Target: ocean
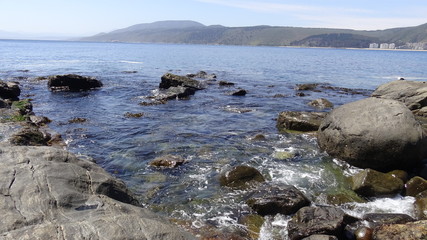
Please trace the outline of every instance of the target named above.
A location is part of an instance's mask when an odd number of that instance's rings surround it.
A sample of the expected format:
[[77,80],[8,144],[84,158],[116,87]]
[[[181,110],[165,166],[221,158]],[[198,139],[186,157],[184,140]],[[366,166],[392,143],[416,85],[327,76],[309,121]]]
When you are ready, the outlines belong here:
[[[325,193],[337,191],[346,187],[342,179],[353,174],[359,170],[321,153],[312,134],[279,133],[276,127],[276,118],[281,111],[319,111],[306,103],[317,98],[326,98],[336,106],[367,97],[378,85],[403,77],[408,80],[427,81],[427,52],[409,51],[378,51],[358,49],[337,49],[192,45],[155,44],[0,40],[0,80],[21,82],[21,98],[32,98],[35,114],[51,118],[49,128],[62,135],[68,150],[84,157],[92,159],[113,175],[123,180],[145,206],[180,223],[193,231],[238,231],[245,228],[238,220],[251,212],[245,201],[249,192],[230,189],[218,186],[220,173],[233,166],[246,165],[257,168],[269,182],[276,184],[291,184],[302,190],[315,204],[325,204]],[[203,71],[217,76],[216,80],[187,100],[173,100],[161,105],[143,106],[138,103],[149,101],[149,97],[156,93],[162,75],[168,72],[183,75]],[[38,78],[69,73],[95,77],[105,85],[99,90],[75,93],[49,92],[46,81]],[[367,212],[400,212],[413,215],[412,198],[397,196],[393,198],[373,199],[370,203],[342,205],[345,211],[357,216]],[[289,216],[266,217],[261,230],[260,239],[286,239],[286,226]],[[149,161],[167,154],[181,156],[187,161],[176,169],[157,169],[149,166]],[[354,94],[333,90],[309,91],[303,96],[297,96],[295,86],[302,83],[316,83],[334,88],[350,88],[364,94]],[[243,97],[230,96],[230,92],[240,88],[249,92]],[[127,118],[125,113],[143,113],[141,118]],[[235,86],[218,86],[219,81],[233,82]],[[252,140],[259,133],[266,137],[260,141]],[[291,153],[293,157],[283,159],[283,153]],[[75,118],[82,118],[86,121],[71,122]]]

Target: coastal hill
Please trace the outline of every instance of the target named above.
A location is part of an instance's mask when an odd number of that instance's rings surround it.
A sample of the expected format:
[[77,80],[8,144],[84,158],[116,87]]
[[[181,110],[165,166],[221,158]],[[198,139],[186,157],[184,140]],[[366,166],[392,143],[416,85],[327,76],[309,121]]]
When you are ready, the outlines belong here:
[[228,27],[217,25],[207,26],[194,21],[161,21],[152,23],[139,24],[107,33],[101,33],[94,36],[78,39],[83,41],[118,42],[159,43],[194,44],[231,45],[274,46],[330,47],[347,48],[360,48],[415,49],[419,50],[423,49],[427,49],[427,24],[413,27],[397,28],[383,30],[369,31],[365,31],[346,29],[314,28],[290,27],[270,26]]

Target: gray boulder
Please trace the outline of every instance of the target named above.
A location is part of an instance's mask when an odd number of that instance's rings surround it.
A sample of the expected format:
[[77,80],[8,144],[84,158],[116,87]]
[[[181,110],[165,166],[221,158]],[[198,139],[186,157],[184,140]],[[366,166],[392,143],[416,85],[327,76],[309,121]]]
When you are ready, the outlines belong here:
[[96,88],[99,88],[103,86],[102,82],[96,79],[91,77],[87,77],[74,74],[70,74],[66,75],[61,75],[49,76],[48,79],[48,86],[51,91],[70,91],[74,92],[79,91],[84,91]]
[[302,112],[286,111],[280,113],[277,122],[276,126],[280,132],[284,132],[289,130],[294,131],[308,132],[313,131],[317,131],[322,121],[325,117],[327,113],[321,112]]
[[422,108],[427,106],[427,82],[409,81],[401,81],[397,80],[384,84],[380,86],[372,93],[372,97],[387,99],[391,99],[399,101],[405,104],[410,110],[414,111],[414,113],[418,113]]
[[2,218],[2,224],[0,224],[0,239],[8,240],[21,239],[161,239],[194,239],[193,237],[181,231],[177,227],[146,209],[137,206],[138,202],[130,193],[122,182],[114,178],[94,163],[79,159],[68,152],[50,147],[15,147],[7,145],[0,145],[0,204],[0,214]]
[[426,155],[427,145],[427,139],[422,127],[408,108],[400,102],[394,100],[373,98],[368,98],[344,105],[330,112],[323,121],[318,131],[317,139],[320,148],[332,156],[342,159],[355,166],[363,168],[370,168],[381,171],[397,169],[408,169],[414,167]]
[[8,82],[0,81],[0,98],[4,99],[8,99],[17,100],[21,92],[21,91],[18,84],[14,82]]

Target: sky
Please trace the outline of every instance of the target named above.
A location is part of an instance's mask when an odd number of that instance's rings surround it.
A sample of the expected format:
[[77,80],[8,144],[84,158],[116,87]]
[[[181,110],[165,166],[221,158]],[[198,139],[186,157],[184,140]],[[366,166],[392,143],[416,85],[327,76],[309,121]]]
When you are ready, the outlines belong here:
[[314,27],[341,28],[363,30],[374,30],[401,27],[415,26],[427,23],[427,0],[374,0],[288,0],[268,0],[264,1],[258,0],[0,0],[0,31],[27,33],[36,33],[78,36],[88,36],[103,32],[108,32],[136,24],[167,20],[193,20],[206,25],[222,25],[231,27],[262,25],[303,27]]

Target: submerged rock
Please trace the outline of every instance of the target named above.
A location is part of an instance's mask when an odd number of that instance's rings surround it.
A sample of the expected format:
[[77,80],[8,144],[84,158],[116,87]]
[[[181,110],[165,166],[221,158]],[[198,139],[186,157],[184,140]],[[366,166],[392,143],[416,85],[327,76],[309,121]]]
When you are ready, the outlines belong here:
[[240,90],[237,90],[233,92],[230,93],[230,95],[235,96],[245,96],[247,93],[247,91],[243,89],[238,89]]
[[408,108],[416,113],[423,108],[427,106],[427,82],[411,81],[403,81],[397,80],[382,85],[377,88],[372,94],[373,97],[381,98],[386,99],[391,99],[399,101],[405,104]]
[[150,163],[151,166],[157,167],[174,168],[181,165],[185,163],[185,159],[179,156],[169,155],[164,155],[166,156],[159,157],[155,159],[151,162]]
[[8,99],[17,100],[21,92],[21,91],[18,84],[14,82],[8,82],[0,81],[0,98],[4,99]]
[[237,166],[221,174],[220,179],[220,185],[238,189],[242,189],[250,187],[256,183],[260,183],[265,181],[265,180],[261,173],[256,169],[252,167],[246,166],[240,165],[242,166]]
[[405,214],[385,213],[368,213],[363,216],[363,220],[367,222],[368,222],[370,228],[371,227],[372,228],[386,224],[403,224],[416,221],[410,216]]
[[312,131],[317,131],[322,121],[325,117],[327,113],[319,112],[302,112],[286,111],[280,113],[277,122],[277,127],[280,132],[284,132],[288,130],[295,131],[307,132]]
[[427,138],[420,124],[406,106],[399,102],[394,100],[371,98],[361,100],[346,104],[333,110],[323,121],[319,129],[317,138],[319,147],[330,155],[341,159],[355,166],[363,168],[370,168],[383,171],[398,169],[409,169],[417,165],[426,154],[427,146]]
[[247,202],[248,205],[261,216],[270,215],[282,214],[287,215],[293,214],[303,207],[310,205],[310,202],[307,198],[303,193],[293,186],[288,185],[284,186],[268,186],[262,185],[253,193],[251,195]]
[[84,91],[102,87],[103,86],[102,82],[92,77],[87,77],[74,74],[70,74],[66,75],[61,75],[49,76],[48,79],[48,86],[51,91],[70,91],[74,92],[79,91]]
[[393,196],[401,192],[404,188],[404,184],[402,180],[390,174],[383,173],[370,169],[365,169],[352,177],[352,189],[357,193],[362,196],[367,197],[378,197]]
[[312,91],[316,89],[319,84],[315,83],[307,83],[305,84],[297,84],[295,88],[295,90],[302,91]]
[[413,222],[405,224],[399,224],[383,225],[378,227],[374,229],[373,239],[378,240],[416,240],[427,239],[427,220],[422,220],[424,221]]
[[299,240],[310,236],[314,234],[319,234],[332,235],[337,237],[340,239],[343,237],[345,225],[355,221],[355,219],[349,216],[343,212],[340,208],[324,206],[319,207],[304,207],[299,210],[291,219],[288,224],[288,235],[291,240]]
[[219,81],[218,85],[219,83],[219,86],[234,86],[235,84],[231,82],[223,81]]
[[208,74],[207,72],[203,71],[199,71],[198,73],[194,74],[187,74],[186,76],[190,78],[195,78],[204,79],[213,80],[217,78],[216,74]]
[[139,207],[137,201],[122,182],[112,177],[100,167],[91,162],[79,159],[71,153],[50,147],[14,147],[6,145],[0,145],[0,167],[1,171],[0,192],[0,213],[2,217],[2,223],[0,227],[0,238],[5,240],[26,239],[150,239],[155,240],[196,239],[190,235],[185,233],[169,222],[146,209]]
[[321,99],[317,99],[310,102],[307,104],[313,107],[321,109],[332,108],[334,107],[333,103],[332,103],[328,100],[324,98],[319,98]]

